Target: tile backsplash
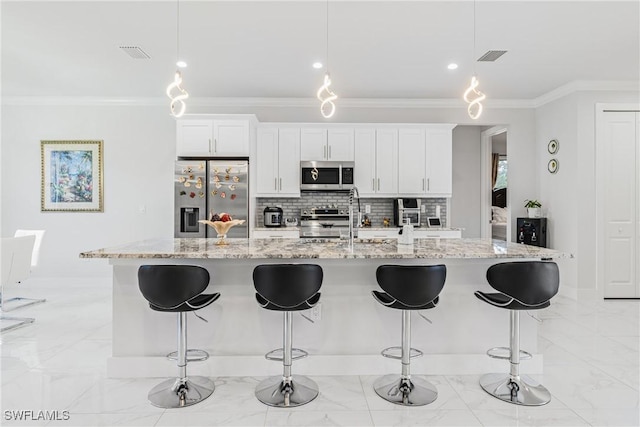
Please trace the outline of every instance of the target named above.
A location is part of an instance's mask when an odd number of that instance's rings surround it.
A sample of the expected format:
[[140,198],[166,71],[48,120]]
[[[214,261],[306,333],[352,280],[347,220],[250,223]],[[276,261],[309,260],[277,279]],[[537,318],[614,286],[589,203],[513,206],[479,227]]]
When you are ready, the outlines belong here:
[[[277,206],[281,207],[285,218],[290,217],[294,217],[300,220],[301,210],[319,206],[331,205],[335,205],[340,209],[348,210],[348,193],[332,192],[302,192],[300,198],[257,198],[256,215],[256,227],[264,227],[264,221],[263,212],[265,207],[270,206]],[[367,215],[371,220],[373,227],[379,227],[383,226],[383,218],[387,217],[393,222],[393,198],[361,198],[360,201],[362,216]],[[436,206],[440,206],[440,215],[443,225],[446,226],[447,207],[446,198],[421,198],[422,204],[426,206],[426,212],[421,215],[422,226],[426,225],[426,217],[435,216]],[[371,214],[365,214],[365,205],[371,205]]]

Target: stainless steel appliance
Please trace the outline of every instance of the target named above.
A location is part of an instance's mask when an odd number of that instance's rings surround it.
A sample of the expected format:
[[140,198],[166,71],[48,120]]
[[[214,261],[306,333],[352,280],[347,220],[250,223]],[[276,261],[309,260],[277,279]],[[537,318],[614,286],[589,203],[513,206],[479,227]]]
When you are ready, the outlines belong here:
[[339,209],[335,206],[324,206],[322,207],[314,207],[307,209],[303,209],[301,213],[300,232],[300,237],[305,238],[312,238],[316,237],[329,238],[338,238],[342,235],[347,236],[349,229],[349,216],[344,209]]
[[407,198],[402,199],[393,199],[394,207],[393,211],[394,215],[394,225],[398,226],[402,226],[407,223],[407,217],[409,220],[409,224],[416,226],[420,226],[421,218],[421,199]]
[[283,213],[283,209],[279,207],[266,207],[263,212],[264,218],[264,227],[281,227],[284,222]]
[[306,161],[300,161],[301,171],[301,184],[300,189],[304,191],[348,191],[354,186],[354,162]]
[[174,195],[174,234],[175,238],[194,237],[215,237],[216,233],[214,229],[197,221],[208,219],[211,213],[227,212],[234,219],[245,219],[245,223],[231,228],[227,234],[229,238],[248,237],[249,208],[248,187],[249,178],[248,173],[248,159],[219,160],[196,159],[192,160],[178,160],[175,164]]

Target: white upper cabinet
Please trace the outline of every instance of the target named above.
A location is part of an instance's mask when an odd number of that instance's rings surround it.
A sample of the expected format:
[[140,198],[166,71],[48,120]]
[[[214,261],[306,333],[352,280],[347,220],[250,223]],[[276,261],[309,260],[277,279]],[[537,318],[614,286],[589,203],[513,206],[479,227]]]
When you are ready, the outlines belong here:
[[397,155],[398,151],[397,138],[397,130],[391,129],[376,130],[372,129],[355,129],[355,183],[361,196],[396,196],[398,191],[397,180]]
[[452,131],[449,126],[426,127],[422,129],[416,128],[399,129],[398,156],[398,191],[399,195],[412,196],[449,197],[452,193]]
[[425,163],[426,157],[426,138],[424,129],[407,129],[401,128],[399,131],[398,154],[398,193],[402,195],[421,195],[426,194],[426,186],[427,188]]
[[227,120],[207,119],[179,119],[177,123],[177,156],[249,156],[249,141],[250,135],[248,119]]
[[452,193],[452,130],[427,130],[427,153],[426,166],[427,188],[427,194],[434,196],[450,196]]
[[300,160],[307,161],[354,161],[354,132],[352,128],[336,129],[312,128],[303,128],[301,131],[301,137]]
[[257,197],[300,197],[300,130],[296,128],[259,128],[257,134],[256,164],[257,180]]

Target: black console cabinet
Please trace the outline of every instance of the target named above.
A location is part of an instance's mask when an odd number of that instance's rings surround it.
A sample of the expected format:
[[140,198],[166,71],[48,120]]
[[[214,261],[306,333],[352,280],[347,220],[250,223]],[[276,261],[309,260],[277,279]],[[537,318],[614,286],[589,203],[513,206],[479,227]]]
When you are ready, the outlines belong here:
[[547,218],[517,218],[517,232],[516,237],[518,243],[523,243],[529,245],[547,248]]

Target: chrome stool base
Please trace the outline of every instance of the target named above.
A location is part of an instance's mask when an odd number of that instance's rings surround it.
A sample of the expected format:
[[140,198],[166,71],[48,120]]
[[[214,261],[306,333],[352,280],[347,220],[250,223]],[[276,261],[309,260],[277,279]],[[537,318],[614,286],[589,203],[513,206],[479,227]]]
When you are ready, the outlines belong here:
[[193,405],[200,402],[210,396],[215,389],[214,382],[208,378],[199,376],[188,377],[184,382],[179,379],[172,379],[166,380],[154,387],[148,394],[148,399],[154,406],[162,408],[179,408]]
[[255,395],[258,400],[267,405],[277,407],[296,407],[308,403],[316,398],[319,393],[318,385],[312,380],[305,376],[296,375],[292,377],[290,381],[285,381],[282,376],[268,378],[262,381],[256,388]]
[[513,378],[508,374],[493,373],[483,375],[480,379],[480,385],[489,394],[503,401],[519,405],[528,406],[540,406],[549,403],[551,399],[550,393],[546,388],[527,376],[521,376]]
[[435,386],[426,380],[416,377],[405,379],[400,375],[394,374],[388,374],[376,380],[373,385],[374,389],[379,396],[389,402],[400,405],[409,406],[421,406],[429,404],[433,402],[437,399],[438,392]]

